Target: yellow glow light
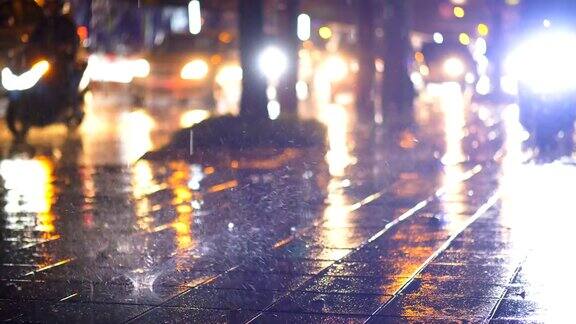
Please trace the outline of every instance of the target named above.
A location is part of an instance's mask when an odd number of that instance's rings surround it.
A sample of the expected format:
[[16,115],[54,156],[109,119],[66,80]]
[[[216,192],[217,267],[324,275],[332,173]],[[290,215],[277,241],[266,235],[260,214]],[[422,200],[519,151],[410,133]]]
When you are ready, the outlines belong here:
[[319,33],[320,37],[324,39],[328,39],[332,37],[332,31],[329,27],[325,26],[324,26],[319,29]]
[[210,115],[209,111],[204,110],[200,109],[193,109],[183,113],[180,119],[180,126],[184,128],[197,124],[208,118]]
[[423,65],[419,67],[419,71],[422,76],[428,76],[430,72],[429,68],[427,67],[429,66]]
[[478,24],[477,29],[479,35],[484,36],[488,35],[489,31],[489,29],[487,25],[483,23],[479,23],[481,24]]
[[209,71],[208,63],[204,60],[200,59],[196,59],[187,63],[182,69],[180,75],[182,79],[189,80],[200,80],[206,77]]
[[459,42],[463,45],[469,45],[470,43],[470,38],[468,34],[464,33],[460,33],[459,36]]
[[455,6],[453,10],[454,16],[458,18],[463,18],[465,15],[465,11],[462,7],[458,6]]

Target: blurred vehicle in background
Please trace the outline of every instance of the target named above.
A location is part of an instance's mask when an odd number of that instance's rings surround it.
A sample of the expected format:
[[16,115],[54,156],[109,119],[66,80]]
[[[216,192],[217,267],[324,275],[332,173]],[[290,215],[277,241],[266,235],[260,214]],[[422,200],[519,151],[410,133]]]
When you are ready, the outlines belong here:
[[[42,59],[33,63],[29,61],[19,67],[5,67],[2,71],[2,87],[8,91],[9,101],[6,117],[9,130],[18,139],[23,139],[31,126],[45,126],[55,123],[64,123],[71,129],[78,127],[83,120],[84,114],[82,107],[83,97],[87,90],[88,80],[84,75],[78,86],[70,72],[58,70],[50,60]],[[82,67],[78,67],[79,71],[83,71]],[[72,89],[73,85],[78,89]]]
[[535,3],[524,7],[520,38],[505,62],[506,68],[518,83],[518,93],[520,113],[520,121],[531,136],[529,143],[535,146],[541,154],[568,154],[572,152],[573,148],[574,124],[576,120],[576,7],[576,1],[552,0],[544,3]]
[[219,70],[227,65],[240,65],[235,58],[235,53],[231,49],[230,42],[226,43],[220,41],[217,35],[210,35],[207,31],[199,35],[175,34],[167,35],[163,41],[143,57],[149,65],[149,72],[147,76],[133,79],[131,90],[131,94],[138,101],[146,100],[147,95],[157,96],[164,94],[168,94],[178,102],[194,106],[207,107],[214,107],[214,91],[216,76]]
[[337,23],[323,24],[319,21],[318,33],[309,36],[309,39],[303,42],[303,46],[299,53],[299,81],[297,85],[297,94],[300,101],[308,98],[310,93],[314,93],[315,102],[345,104],[353,103],[356,89],[357,74],[359,67],[357,57],[357,39],[354,26],[346,23]]
[[241,70],[237,56],[231,45],[231,35],[224,32],[217,35],[211,35],[207,32],[200,35],[169,34],[156,46],[145,53],[132,55],[113,55],[97,53],[90,56],[89,63],[89,72],[91,79],[97,82],[107,82],[128,84],[129,93],[134,103],[138,105],[149,104],[153,105],[163,101],[168,101],[171,105],[175,102],[181,105],[207,109],[215,106],[215,94],[223,92],[222,87],[229,86],[231,82],[240,84],[241,77]]
[[463,90],[469,85],[473,85],[477,79],[476,64],[468,47],[459,43],[452,43],[445,41],[439,42],[427,42],[423,44],[421,49],[414,54],[416,74],[412,78],[417,77],[424,85],[433,83],[457,82]]
[[88,85],[88,78],[84,74],[86,62],[79,60],[79,38],[76,33],[76,26],[70,17],[64,14],[62,10],[63,3],[59,1],[51,1],[45,3],[43,15],[23,46],[9,58],[1,72],[1,80],[2,88],[8,92],[9,102],[6,114],[6,119],[9,129],[18,140],[24,138],[30,126],[45,126],[49,124],[60,122],[66,123],[70,128],[76,128],[81,122],[84,115],[82,108],[83,97]]

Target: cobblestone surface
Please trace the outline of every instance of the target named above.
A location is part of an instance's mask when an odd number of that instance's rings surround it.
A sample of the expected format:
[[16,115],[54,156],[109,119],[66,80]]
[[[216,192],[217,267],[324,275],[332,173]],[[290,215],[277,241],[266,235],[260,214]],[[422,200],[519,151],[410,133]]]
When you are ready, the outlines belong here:
[[[19,322],[250,323],[382,323],[472,321],[542,321],[570,319],[571,284],[560,274],[573,266],[565,251],[572,245],[573,197],[568,186],[576,180],[575,165],[558,162],[546,165],[524,163],[505,113],[515,107],[490,107],[442,102],[417,108],[431,110],[408,133],[375,132],[368,138],[351,125],[328,120],[330,147],[327,157],[317,151],[289,150],[247,154],[219,153],[194,162],[174,161],[165,163],[89,160],[90,145],[78,147],[78,138],[26,156],[5,155],[0,163],[1,195],[0,319]],[[88,141],[85,133],[79,142]]]

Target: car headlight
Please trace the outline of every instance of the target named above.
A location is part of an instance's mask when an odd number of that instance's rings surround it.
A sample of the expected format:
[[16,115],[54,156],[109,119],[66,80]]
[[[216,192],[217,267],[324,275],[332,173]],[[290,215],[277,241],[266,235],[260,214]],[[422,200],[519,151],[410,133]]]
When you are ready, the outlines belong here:
[[238,65],[226,65],[221,68],[215,76],[215,80],[218,85],[223,86],[231,82],[241,82],[243,74],[242,68]]
[[205,60],[201,59],[195,59],[185,64],[181,70],[180,75],[182,79],[187,80],[201,80],[205,78],[208,74],[209,70],[209,65]]
[[576,34],[549,31],[532,37],[523,43],[513,51],[505,61],[505,68],[512,78],[521,83],[529,87],[533,92],[544,94],[576,90],[576,61],[573,60],[576,56]]
[[341,56],[337,55],[334,55],[327,58],[324,62],[319,72],[322,73],[322,76],[332,82],[338,82],[344,80],[348,75],[350,71],[347,61]]
[[447,59],[446,59],[443,64],[443,70],[444,72],[448,77],[455,78],[461,77],[466,71],[466,67],[464,63],[460,58],[455,57],[451,57]]
[[149,62],[145,59],[136,59],[138,60],[130,61],[131,67],[131,72],[133,76],[134,77],[143,78],[148,76],[150,72],[150,66]]
[[9,91],[17,91],[26,90],[31,88],[47,73],[50,68],[50,64],[45,60],[41,60],[33,65],[31,69],[25,72],[20,75],[16,75],[7,67],[3,69],[1,73],[2,79],[2,84],[5,89]]
[[130,83],[135,78],[143,78],[148,76],[150,72],[150,65],[148,61],[142,58],[138,59],[132,59],[120,58],[110,59],[104,56],[97,54],[91,54],[88,60],[88,76],[90,80],[105,82]]
[[266,77],[270,81],[278,80],[280,76],[284,73],[287,67],[288,63],[286,55],[277,47],[267,47],[261,54],[258,61],[261,71]]

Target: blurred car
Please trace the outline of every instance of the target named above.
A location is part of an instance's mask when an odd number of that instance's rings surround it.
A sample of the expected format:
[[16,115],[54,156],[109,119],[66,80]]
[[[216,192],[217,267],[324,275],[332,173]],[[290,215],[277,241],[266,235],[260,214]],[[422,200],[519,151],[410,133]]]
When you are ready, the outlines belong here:
[[466,84],[473,84],[477,78],[476,65],[471,53],[467,47],[461,44],[451,43],[439,43],[432,42],[423,44],[421,51],[416,52],[415,56],[416,72],[425,84],[432,83],[457,82],[464,88]]
[[153,104],[166,102],[205,108],[215,107],[215,101],[214,96],[223,92],[222,88],[229,87],[239,87],[242,74],[237,54],[229,40],[223,42],[222,37],[212,36],[207,32],[201,35],[170,34],[158,45],[149,51],[144,53],[127,55],[103,53],[90,54],[88,69],[91,80],[98,84],[107,84],[105,88],[110,89],[110,84],[125,84],[133,102],[140,105],[148,101]]
[[[190,105],[215,107],[214,93],[217,79],[219,71],[228,67],[235,66],[239,68],[239,64],[235,52],[231,48],[230,43],[225,43],[207,33],[193,36],[182,34],[167,35],[163,42],[143,57],[142,65],[147,65],[148,73],[143,73],[134,79],[131,85],[131,94],[137,101],[146,100],[148,95],[157,97],[166,94],[176,101]],[[144,67],[141,72],[146,72]]]

